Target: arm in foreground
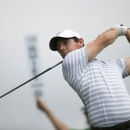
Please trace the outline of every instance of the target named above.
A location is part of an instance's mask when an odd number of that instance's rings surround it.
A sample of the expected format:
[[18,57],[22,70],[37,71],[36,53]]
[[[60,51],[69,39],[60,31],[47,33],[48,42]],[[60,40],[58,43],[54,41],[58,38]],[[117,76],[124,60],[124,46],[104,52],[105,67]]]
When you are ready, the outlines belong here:
[[[130,57],[128,57],[125,59],[126,63],[126,71],[130,76]],[[129,43],[130,43],[130,29],[127,29],[126,33],[126,37]]]
[[62,121],[58,119],[52,111],[51,111],[43,100],[39,98],[37,98],[37,104],[38,108],[46,114],[53,124],[56,129],[57,130],[69,130],[69,129]]

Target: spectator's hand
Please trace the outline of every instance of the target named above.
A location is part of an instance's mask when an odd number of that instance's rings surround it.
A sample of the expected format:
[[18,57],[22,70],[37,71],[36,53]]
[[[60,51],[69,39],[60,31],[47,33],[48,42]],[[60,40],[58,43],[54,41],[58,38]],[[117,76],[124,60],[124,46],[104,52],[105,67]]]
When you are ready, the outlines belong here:
[[37,100],[37,104],[38,108],[45,112],[47,112],[48,108],[46,104],[42,99],[38,97]]

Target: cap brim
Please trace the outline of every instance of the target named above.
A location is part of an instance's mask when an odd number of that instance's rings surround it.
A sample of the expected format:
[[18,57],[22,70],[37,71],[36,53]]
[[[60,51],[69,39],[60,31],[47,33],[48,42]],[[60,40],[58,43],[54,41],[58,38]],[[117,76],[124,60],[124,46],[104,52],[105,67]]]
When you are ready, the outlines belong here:
[[60,36],[55,36],[57,37],[53,37],[50,41],[49,46],[52,51],[57,51],[56,43],[59,38],[70,38],[75,36],[64,37]]
[[59,37],[53,37],[50,41],[50,42],[49,46],[52,51],[57,51],[56,45],[56,41],[57,41]]

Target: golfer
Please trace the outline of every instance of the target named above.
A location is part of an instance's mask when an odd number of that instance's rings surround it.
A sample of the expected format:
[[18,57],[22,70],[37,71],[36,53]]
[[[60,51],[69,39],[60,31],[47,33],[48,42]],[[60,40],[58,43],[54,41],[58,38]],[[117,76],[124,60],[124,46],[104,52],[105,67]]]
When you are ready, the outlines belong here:
[[[92,130],[130,130],[130,97],[126,89],[123,79],[124,78],[130,75],[130,56],[123,59],[111,60],[107,60],[101,61],[95,58],[101,51],[110,45],[116,40],[118,36],[125,36],[130,43],[130,30],[125,26],[119,25],[115,25],[100,35],[93,41],[85,45],[82,37],[76,32],[72,30],[68,29],[69,30],[64,30],[60,32],[50,40],[49,46],[52,51],[56,51],[62,56],[63,60],[62,67],[63,75],[65,79],[78,95],[81,99],[85,106],[86,110],[88,114],[90,124]],[[117,50],[118,52],[118,47]]]

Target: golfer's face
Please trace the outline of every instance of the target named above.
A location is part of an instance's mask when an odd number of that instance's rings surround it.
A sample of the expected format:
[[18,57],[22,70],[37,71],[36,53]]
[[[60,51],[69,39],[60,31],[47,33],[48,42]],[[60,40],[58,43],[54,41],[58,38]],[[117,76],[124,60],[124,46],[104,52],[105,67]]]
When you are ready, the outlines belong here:
[[75,42],[74,39],[70,38],[71,39],[59,38],[56,45],[57,46],[57,50],[60,54],[62,57],[62,58],[66,58],[64,57],[70,52],[77,49],[81,48],[82,46],[80,42]]

